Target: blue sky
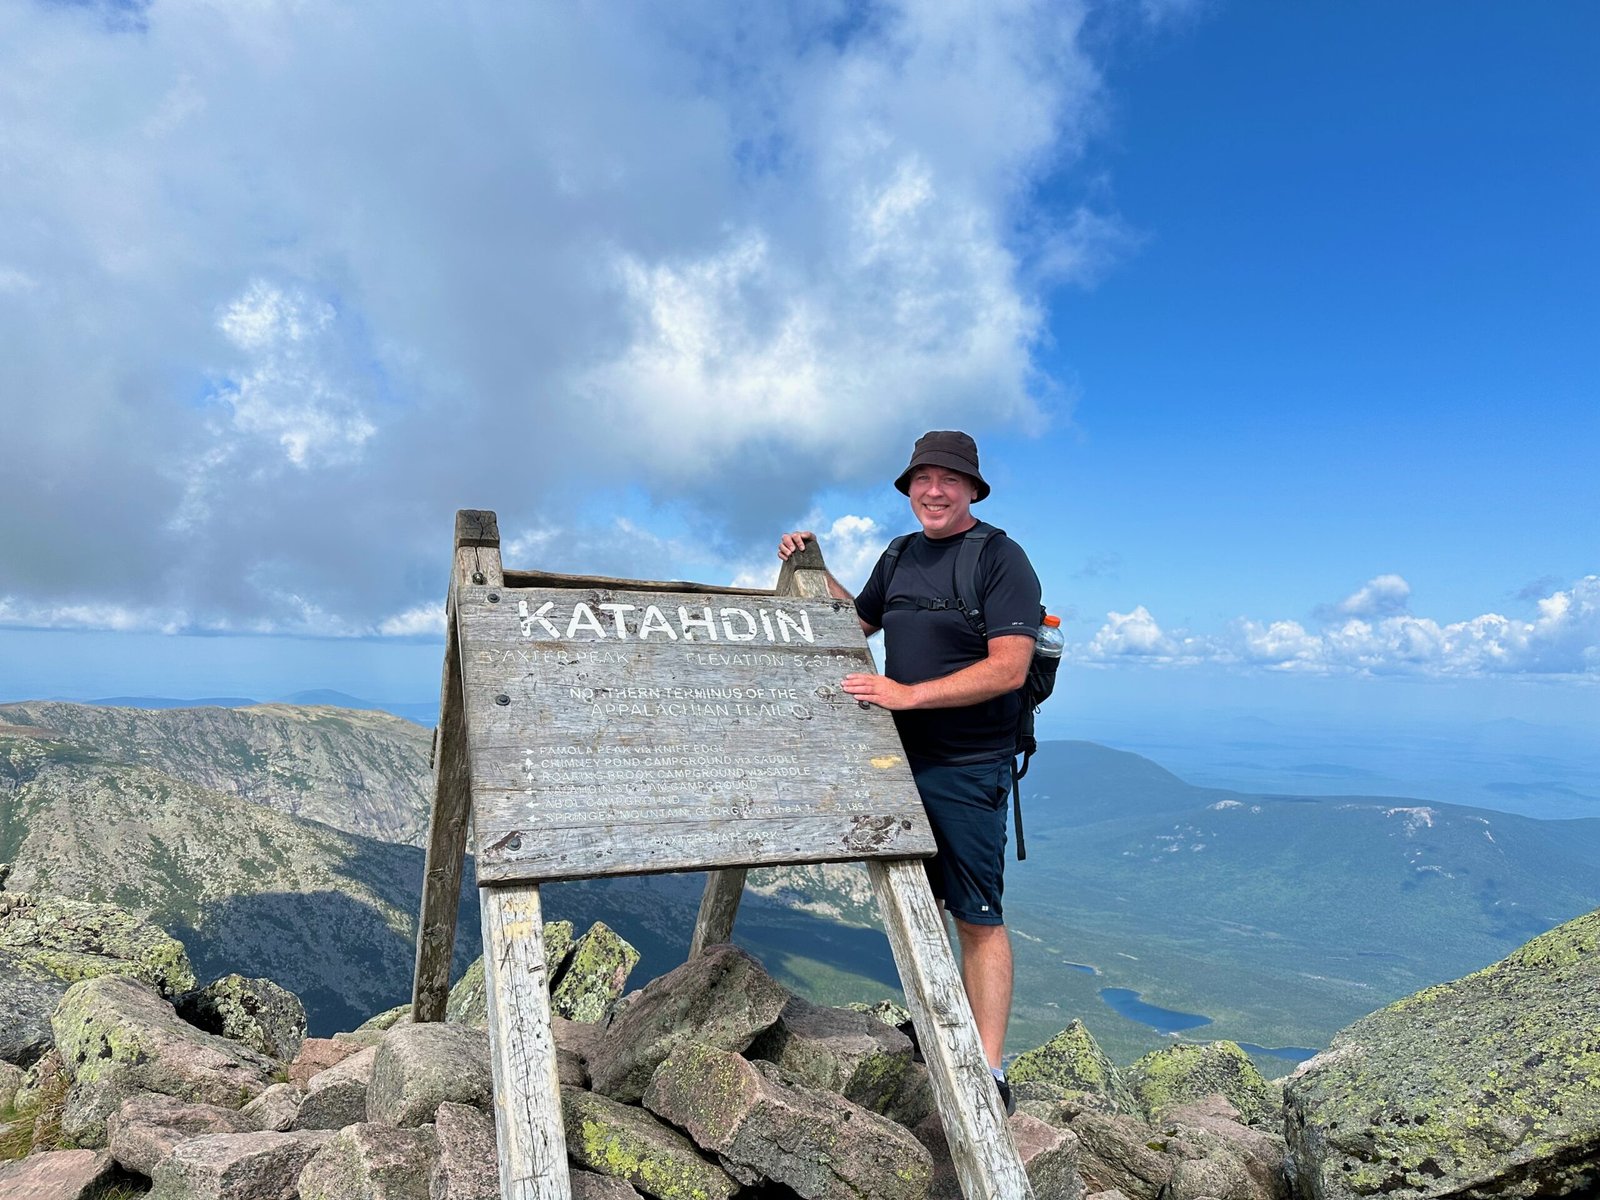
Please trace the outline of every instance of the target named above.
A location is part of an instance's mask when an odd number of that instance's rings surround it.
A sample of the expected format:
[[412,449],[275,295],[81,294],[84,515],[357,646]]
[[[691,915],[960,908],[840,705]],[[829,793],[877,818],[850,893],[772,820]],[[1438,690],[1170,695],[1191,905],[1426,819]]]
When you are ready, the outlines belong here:
[[1095,717],[1166,720],[1198,708],[1346,720],[1525,718],[1592,730],[1600,715],[1600,204],[1599,14],[1579,5],[1147,3],[504,7],[394,12],[371,5],[16,4],[0,14],[0,564],[0,696],[272,695],[325,686],[386,700],[427,700],[437,688],[439,608],[454,508],[496,508],[512,566],[768,583],[778,531],[811,524],[840,574],[857,581],[908,515],[889,483],[923,429],[961,426],[978,435],[995,494],[979,511],[1026,545],[1070,634],[1069,684],[1051,704],[1052,733],[1092,732]]

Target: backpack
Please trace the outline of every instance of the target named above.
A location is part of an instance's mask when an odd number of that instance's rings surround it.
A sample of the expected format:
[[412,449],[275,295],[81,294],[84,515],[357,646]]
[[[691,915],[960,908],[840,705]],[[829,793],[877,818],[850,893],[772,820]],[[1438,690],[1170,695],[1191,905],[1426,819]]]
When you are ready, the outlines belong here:
[[[930,598],[923,597],[886,604],[885,611],[914,608],[920,610],[939,611],[956,608],[980,637],[986,637],[987,629],[981,606],[977,567],[983,549],[989,538],[1005,531],[981,521],[963,535],[957,550],[954,568],[955,598]],[[1026,775],[1031,758],[1038,748],[1035,732],[1035,718],[1038,707],[1052,694],[1060,660],[1034,654],[1020,692],[1021,706],[1015,747],[1012,753],[1012,794],[1018,861],[1026,858],[1021,812],[1019,781]],[[887,566],[884,582],[885,596],[901,554],[914,536],[913,532],[892,539],[884,555]],[[1041,606],[1039,616],[1042,625],[1046,610]]]

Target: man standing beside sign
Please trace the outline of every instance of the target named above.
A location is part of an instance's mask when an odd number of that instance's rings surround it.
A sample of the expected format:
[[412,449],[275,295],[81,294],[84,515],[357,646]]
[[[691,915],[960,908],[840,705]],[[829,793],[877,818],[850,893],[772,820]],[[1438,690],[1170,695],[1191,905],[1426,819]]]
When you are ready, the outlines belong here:
[[[955,566],[960,545],[980,524],[970,507],[991,493],[979,470],[977,446],[965,432],[932,431],[917,440],[909,465],[894,483],[907,497],[922,531],[881,557],[858,597],[828,574],[828,587],[837,599],[853,602],[865,634],[885,630],[885,674],[850,674],[841,682],[846,693],[892,711],[939,850],[927,867],[934,895],[955,920],[961,951],[961,973],[982,1044],[1009,1113],[1013,1107],[1000,1067],[1012,996],[1012,956],[1001,908],[1007,805],[1024,682],[1034,651],[1041,611],[1039,581],[1024,551],[997,530],[985,538],[977,563],[977,597],[957,597]],[[784,560],[816,536],[808,530],[783,535],[778,556]],[[981,613],[976,625],[957,600]]]

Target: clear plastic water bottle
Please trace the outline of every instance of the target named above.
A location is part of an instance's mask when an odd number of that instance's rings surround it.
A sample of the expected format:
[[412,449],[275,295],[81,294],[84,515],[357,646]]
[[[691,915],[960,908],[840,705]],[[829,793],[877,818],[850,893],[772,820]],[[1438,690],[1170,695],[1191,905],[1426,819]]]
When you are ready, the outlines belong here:
[[1036,656],[1055,659],[1059,659],[1063,653],[1065,642],[1064,635],[1060,627],[1061,623],[1060,618],[1054,615],[1046,615],[1039,629],[1035,647]]

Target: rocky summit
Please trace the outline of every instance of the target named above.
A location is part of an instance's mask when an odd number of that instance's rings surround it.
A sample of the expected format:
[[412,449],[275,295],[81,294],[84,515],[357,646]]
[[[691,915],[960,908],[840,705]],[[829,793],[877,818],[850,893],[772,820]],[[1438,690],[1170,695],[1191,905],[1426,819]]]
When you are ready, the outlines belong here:
[[[46,982],[46,1013],[33,1008],[0,1067],[0,1200],[296,1200],[492,1200],[500,1196],[494,1084],[481,962],[461,974],[440,1023],[415,1025],[402,1007],[329,1037],[307,1037],[300,999],[270,980],[228,976],[197,987],[181,942],[116,910],[6,892],[0,934],[16,978]],[[1600,911],[1544,934],[1491,968],[1415,995],[1355,1023],[1286,1083],[1265,1081],[1233,1042],[1176,1043],[1119,1069],[1078,1021],[1012,1064],[1018,1111],[1007,1123],[1037,1200],[1441,1200],[1594,1195],[1600,1184]],[[598,921],[582,934],[554,921],[545,930],[562,1123],[574,1200],[962,1200],[948,1141],[903,1010],[891,1004],[830,1009],[791,994],[742,949],[717,945],[630,993],[633,948]]]
[[[345,1200],[350,1197],[487,1200],[500,1196],[493,1085],[481,966],[474,964],[455,985],[444,1023],[418,1025],[397,1009],[331,1038],[307,1038],[297,999],[270,981],[230,977],[175,995],[131,969],[68,984],[49,1016],[50,1044],[25,1072],[9,1065],[0,1080],[0,1192],[2,1200],[148,1195],[164,1200]],[[547,927],[551,986],[565,1009],[591,1019],[553,1018],[569,1174],[574,1200],[959,1200],[960,1190],[926,1071],[894,1005],[863,1011],[823,1007],[792,995],[743,950],[718,945],[631,993],[625,992],[632,950],[601,923],[575,938],[570,925]],[[1290,1175],[1282,1137],[1240,1115],[1259,1098],[1253,1082],[1178,1055],[1165,1071],[1162,1110],[1145,1111],[1108,1062],[1095,1076],[1079,1059],[1105,1060],[1080,1026],[1069,1037],[1083,1054],[1035,1053],[1027,1098],[1009,1126],[1038,1200],[1116,1200],[1284,1200]],[[1223,1089],[1186,1104],[1181,1099],[1212,1085]]]
[[1346,1200],[1378,1194],[1396,1200],[1429,1197],[1584,1196],[1600,1194],[1600,911],[1550,930],[1491,967],[1394,1003],[1342,1030],[1328,1050],[1302,1066],[1286,1087],[1286,1128],[1295,1154],[1306,1166],[1304,1193],[1315,1200]]

